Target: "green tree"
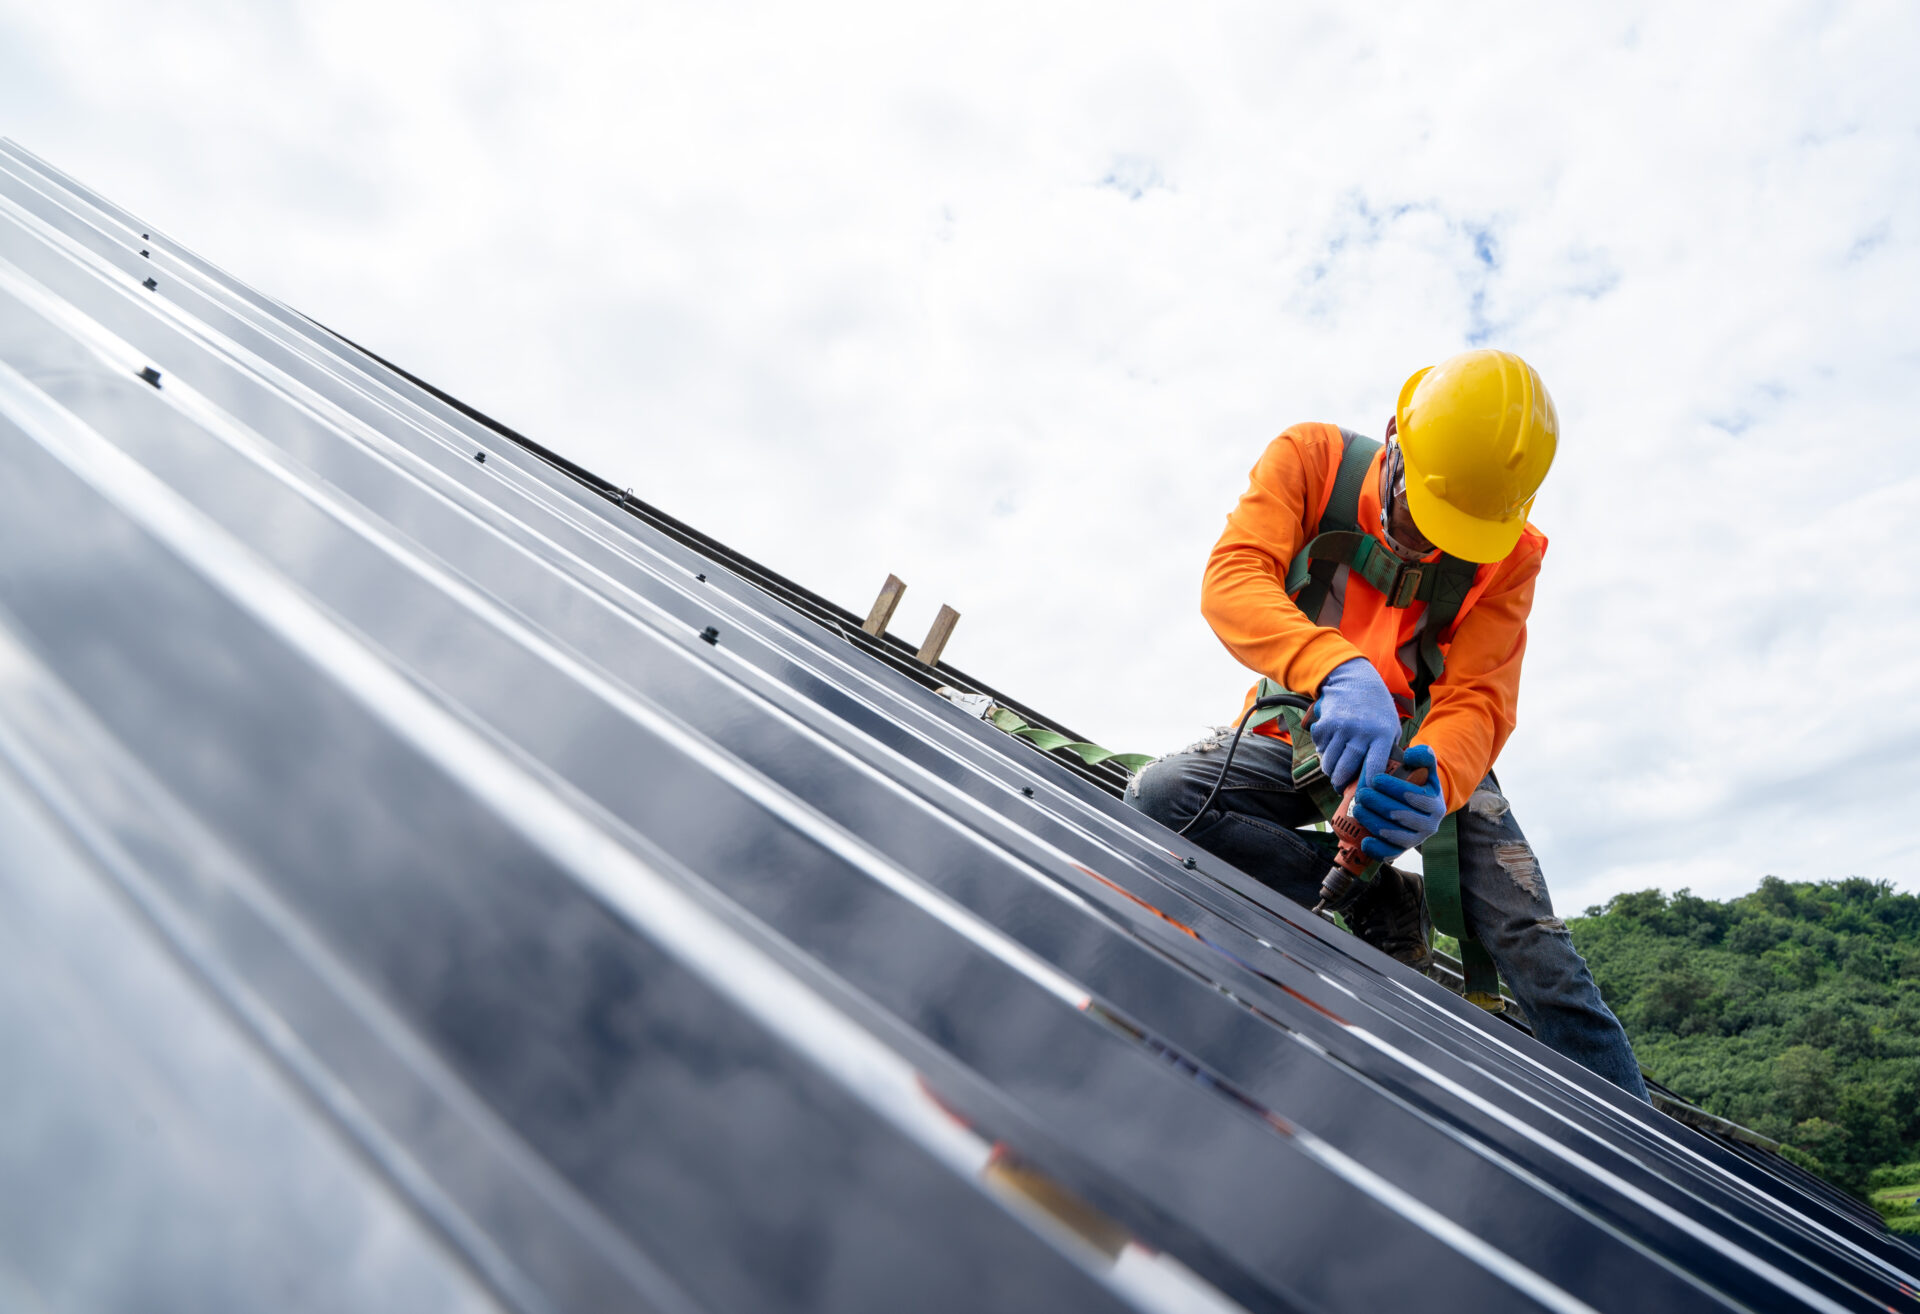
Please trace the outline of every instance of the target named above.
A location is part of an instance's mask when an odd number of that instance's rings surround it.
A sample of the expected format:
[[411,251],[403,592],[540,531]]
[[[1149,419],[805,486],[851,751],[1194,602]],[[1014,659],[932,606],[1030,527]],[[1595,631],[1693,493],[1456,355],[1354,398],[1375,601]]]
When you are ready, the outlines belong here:
[[1831,1054],[1807,1044],[1798,1044],[1780,1053],[1773,1059],[1773,1081],[1788,1116],[1796,1122],[1823,1118],[1834,1111],[1834,1063]]
[[1648,890],[1625,894],[1569,923],[1575,940],[1648,1071],[1703,1107],[1782,1141],[1790,1155],[1844,1187],[1866,1194],[1869,1179],[1889,1165],[1920,1162],[1920,900],[1881,881],[1790,882],[1769,875],[1754,892],[1725,902]]

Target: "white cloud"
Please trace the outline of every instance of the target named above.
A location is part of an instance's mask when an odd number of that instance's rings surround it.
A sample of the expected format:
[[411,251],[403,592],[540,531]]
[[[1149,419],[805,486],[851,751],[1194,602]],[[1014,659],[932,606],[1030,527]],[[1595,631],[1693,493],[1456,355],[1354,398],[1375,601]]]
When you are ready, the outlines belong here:
[[1552,386],[1569,434],[1538,514],[1553,543],[1536,610],[1519,731],[1501,770],[1566,910],[1647,882],[1729,893],[1765,875],[1886,877],[1920,889],[1920,815],[1898,805],[1904,748],[1920,729],[1920,591],[1909,545],[1920,519],[1913,425],[1920,350],[1920,97],[1908,78],[1920,17],[1899,3],[1700,5],[1560,10],[1512,5],[937,7],[575,7],[390,3],[273,8],[183,1],[140,5],[0,3],[0,129],[251,282],[858,611],[890,569],[913,584],[897,627],[910,633],[947,600],[964,613],[951,658],[1115,748],[1172,749],[1233,710],[1246,679],[1206,631],[1194,605],[1203,558],[1261,445],[1288,422],[1317,417],[1377,432],[1406,372],[1481,339],[1527,353]]

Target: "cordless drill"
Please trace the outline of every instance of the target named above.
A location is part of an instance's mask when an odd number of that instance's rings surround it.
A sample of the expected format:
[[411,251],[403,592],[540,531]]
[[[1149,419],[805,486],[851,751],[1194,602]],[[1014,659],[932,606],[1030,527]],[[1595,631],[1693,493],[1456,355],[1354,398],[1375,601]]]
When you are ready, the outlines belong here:
[[[1312,911],[1317,913],[1342,910],[1352,902],[1377,871],[1379,860],[1367,856],[1360,847],[1370,833],[1350,815],[1355,795],[1364,780],[1357,777],[1346,789],[1339,807],[1331,820],[1331,827],[1339,842],[1337,856],[1322,883],[1319,902]],[[1416,785],[1426,784],[1428,773],[1423,766],[1403,774],[1403,750],[1397,742],[1390,751],[1387,770],[1391,773]]]

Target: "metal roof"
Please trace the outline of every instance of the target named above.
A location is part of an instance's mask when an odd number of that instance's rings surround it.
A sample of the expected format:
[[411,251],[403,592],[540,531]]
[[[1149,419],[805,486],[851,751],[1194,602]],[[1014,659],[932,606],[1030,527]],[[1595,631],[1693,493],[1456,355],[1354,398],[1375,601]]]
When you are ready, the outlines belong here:
[[1105,785],[965,714],[832,607],[531,447],[225,274],[11,144],[0,144],[0,1044],[0,1297],[45,1308],[669,1310],[1286,1309],[1918,1309],[1915,1253],[1810,1187],[1648,1108],[1128,810]]

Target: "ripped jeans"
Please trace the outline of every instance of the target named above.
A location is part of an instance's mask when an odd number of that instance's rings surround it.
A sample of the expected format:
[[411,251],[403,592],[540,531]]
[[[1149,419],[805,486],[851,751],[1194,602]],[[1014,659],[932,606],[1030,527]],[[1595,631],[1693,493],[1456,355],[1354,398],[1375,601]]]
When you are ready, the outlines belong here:
[[[1541,1042],[1645,1101],[1648,1095],[1627,1036],[1603,999],[1563,922],[1555,916],[1540,866],[1490,772],[1459,815],[1460,891],[1464,918],[1490,954]],[[1321,820],[1316,804],[1292,785],[1290,745],[1276,738],[1250,733],[1243,735],[1228,776],[1210,810],[1188,834],[1194,842],[1296,902],[1312,907],[1329,864],[1329,851],[1294,829]],[[1216,736],[1145,766],[1129,786],[1125,801],[1176,831],[1194,815],[1216,780],[1225,754],[1224,736]]]

